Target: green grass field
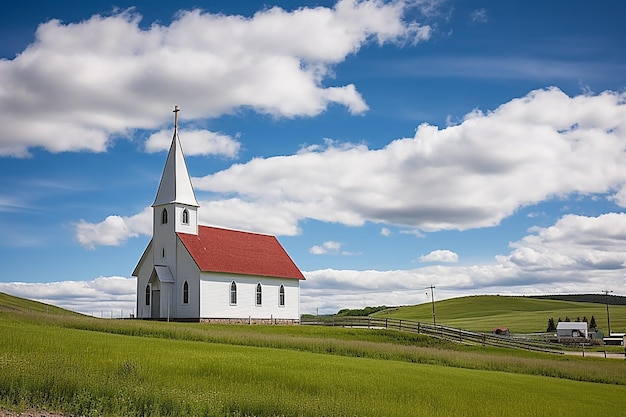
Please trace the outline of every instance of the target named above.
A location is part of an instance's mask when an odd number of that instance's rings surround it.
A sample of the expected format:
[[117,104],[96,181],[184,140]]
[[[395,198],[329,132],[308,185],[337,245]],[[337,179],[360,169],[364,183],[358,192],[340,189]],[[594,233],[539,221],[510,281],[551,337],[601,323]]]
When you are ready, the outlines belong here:
[[88,416],[500,416],[555,416],[566,410],[568,416],[587,416],[606,406],[616,411],[626,408],[626,361],[571,357],[494,349],[464,347],[427,338],[393,331],[296,326],[232,326],[95,319],[44,308],[36,309],[27,302],[0,295],[0,408],[11,409],[37,408]]
[[[607,322],[606,305],[593,303],[546,300],[521,297],[495,296],[471,296],[440,301],[435,303],[435,309],[437,324],[481,332],[489,332],[495,327],[503,326],[509,328],[512,333],[530,333],[545,332],[550,317],[557,321],[560,316],[564,321],[567,316],[574,322],[578,316],[582,320],[585,315],[590,320],[594,315],[599,329],[607,333]],[[432,309],[430,303],[396,308],[380,311],[373,316],[422,321],[432,323]],[[609,310],[612,332],[626,331],[626,306],[620,305],[611,305]]]

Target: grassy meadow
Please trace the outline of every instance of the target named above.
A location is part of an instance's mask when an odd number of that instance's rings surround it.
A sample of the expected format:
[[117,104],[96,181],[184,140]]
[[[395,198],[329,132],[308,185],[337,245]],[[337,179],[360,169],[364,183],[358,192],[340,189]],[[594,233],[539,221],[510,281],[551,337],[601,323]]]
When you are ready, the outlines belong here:
[[[545,332],[550,317],[557,321],[559,317],[565,320],[567,316],[574,322],[578,316],[582,320],[585,315],[590,320],[593,315],[599,329],[608,335],[606,308],[605,304],[537,299],[524,297],[496,296],[470,296],[439,301],[435,303],[435,309],[437,324],[481,332],[489,332],[495,327],[503,326],[509,328],[512,333],[530,333]],[[421,321],[432,323],[432,307],[430,303],[384,310],[373,315],[377,317],[383,317]],[[626,332],[626,305],[610,305],[609,310],[612,332]]]
[[615,410],[626,409],[626,360],[583,358],[489,348],[465,347],[420,336],[380,330],[331,328],[308,326],[239,326],[96,319],[44,308],[38,309],[23,301],[0,294],[0,408],[16,410],[31,408],[87,416],[508,416],[554,416],[567,410],[567,416],[590,415],[605,407]]

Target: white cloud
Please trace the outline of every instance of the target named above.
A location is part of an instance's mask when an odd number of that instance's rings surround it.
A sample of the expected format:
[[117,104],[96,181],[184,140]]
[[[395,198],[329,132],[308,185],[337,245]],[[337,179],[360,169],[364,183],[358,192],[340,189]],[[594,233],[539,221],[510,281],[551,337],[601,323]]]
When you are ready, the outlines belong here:
[[606,92],[598,95],[569,97],[556,88],[530,92],[527,96],[509,101],[488,114],[476,111],[466,115],[462,123],[442,129],[426,124],[420,125],[414,137],[395,140],[382,149],[370,149],[363,145],[335,145],[331,140],[323,146],[303,148],[296,155],[255,159],[194,181],[196,189],[220,193],[237,193],[241,199],[256,204],[286,206],[297,220],[307,218],[350,225],[361,225],[367,221],[408,226],[422,231],[457,230],[494,226],[521,207],[569,194],[601,194],[612,193],[626,184],[626,152],[626,93]]
[[[266,205],[248,202],[235,198],[223,200],[213,201],[199,201],[200,206],[198,214],[200,224],[275,235],[290,236],[298,235],[301,231],[298,225],[298,221],[289,205]],[[92,249],[97,245],[110,246],[119,246],[124,244],[128,239],[142,235],[152,236],[152,207],[147,207],[141,212],[131,216],[110,215],[101,222],[97,223],[92,223],[81,219],[78,223],[74,225],[76,239],[85,247]]]
[[[511,253],[497,256],[493,263],[467,266],[446,266],[436,265],[407,270],[338,270],[328,269],[304,272],[307,280],[302,283],[301,308],[302,313],[313,313],[319,308],[320,313],[333,313],[342,308],[359,308],[378,305],[402,305],[417,304],[430,301],[424,294],[424,288],[435,285],[435,300],[469,295],[486,294],[522,295],[600,293],[603,289],[610,289],[619,294],[626,294],[626,284],[624,280],[626,233],[626,213],[610,213],[596,217],[565,215],[551,227],[533,229],[529,235],[511,244]],[[109,316],[112,310],[116,316],[121,309],[128,313],[135,307],[136,281],[131,278],[110,277],[86,281],[70,281],[51,283],[0,283],[0,291],[18,296],[37,300],[88,314]],[[337,249],[337,242],[328,241],[325,246],[331,250]]]
[[469,266],[430,266],[409,270],[377,271],[339,270],[330,269],[304,272],[307,280],[303,282],[301,312],[314,313],[319,307],[320,313],[333,313],[342,308],[361,308],[365,306],[388,305],[409,305],[430,301],[424,294],[424,288],[435,285],[435,299],[484,294],[524,295],[600,293],[604,289],[608,288],[619,294],[626,294],[626,283],[623,278],[626,267],[626,213],[610,213],[596,217],[566,215],[549,228],[537,228],[524,238],[511,244],[512,251],[508,254],[497,256],[494,263]]
[[565,215],[553,226],[546,228],[535,228],[530,231],[534,233],[510,245],[514,249],[512,253],[498,258],[501,263],[515,265],[527,271],[565,271],[563,272],[592,270],[607,271],[622,271],[626,266],[626,213],[608,213],[597,217],[590,217],[575,215]]
[[418,238],[423,238],[427,236],[418,229],[406,229],[400,231],[400,234],[411,235],[413,235]]
[[109,216],[103,221],[99,223],[90,223],[82,219],[75,225],[76,237],[80,244],[90,249],[94,249],[96,245],[113,246],[118,246],[123,244],[128,238],[152,234],[152,207],[146,207],[141,213],[128,217],[113,215]]
[[309,249],[309,253],[317,255],[339,253],[342,245],[338,242],[332,241],[325,241],[322,245],[318,245],[314,246]]
[[16,282],[0,283],[0,292],[49,304],[85,314],[100,317],[128,317],[135,312],[136,304],[136,282],[135,278],[115,277],[101,277],[88,281],[67,281],[44,283],[30,283]]
[[[371,149],[361,144],[337,144],[329,140],[324,145],[310,146],[293,155],[254,159],[208,176],[192,179],[196,190],[214,192],[214,200],[202,203],[200,219],[221,226],[281,235],[294,235],[300,233],[299,222],[307,218],[356,226],[369,222],[407,226],[417,236],[423,236],[422,231],[459,230],[494,226],[520,208],[568,194],[597,194],[621,204],[623,189],[626,185],[626,152],[626,94],[610,92],[600,94],[569,97],[556,88],[534,91],[519,99],[514,99],[487,113],[476,111],[466,115],[462,123],[442,129],[426,124],[419,126],[414,137],[394,140],[382,149]],[[102,230],[84,222],[79,235],[92,237],[79,240],[85,244],[117,244],[138,233],[148,233],[146,226],[140,230],[119,218],[111,218]],[[220,192],[229,197],[220,201]]]
[[[184,134],[180,135],[180,139],[185,155],[189,156],[202,155],[217,155],[232,158],[236,158],[241,146],[240,142],[227,135],[204,130],[185,130]],[[145,147],[146,151],[151,153],[169,150],[172,140],[172,130],[162,130],[151,135],[146,142]]]
[[[51,152],[74,151],[104,152],[115,138],[127,136],[135,129],[156,130],[162,128],[163,118],[174,104],[182,104],[185,120],[215,117],[243,107],[279,117],[310,116],[318,114],[334,103],[344,105],[352,114],[367,111],[367,105],[353,84],[325,87],[322,82],[332,74],[332,67],[371,42],[397,44],[429,39],[430,27],[402,20],[409,3],[402,1],[393,2],[341,0],[333,7],[302,8],[289,12],[276,7],[262,10],[251,17],[204,13],[198,10],[180,12],[168,27],[157,22],[140,27],[141,16],[131,11],[115,12],[109,16],[94,16],[84,21],[65,24],[55,19],[39,25],[33,43],[11,60],[0,60],[0,108],[0,156],[28,157],[30,148],[43,147]],[[207,140],[203,140],[204,148],[193,152],[206,153]]]
[[382,227],[380,233],[381,235],[387,237],[393,234],[392,232],[389,228],[385,227]]
[[470,13],[470,18],[471,22],[476,23],[486,23],[488,20],[487,14],[487,10],[483,8],[480,9],[476,9]]
[[422,262],[435,262],[450,263],[454,263],[458,262],[458,254],[449,250],[435,250],[425,255],[420,256],[419,261]]

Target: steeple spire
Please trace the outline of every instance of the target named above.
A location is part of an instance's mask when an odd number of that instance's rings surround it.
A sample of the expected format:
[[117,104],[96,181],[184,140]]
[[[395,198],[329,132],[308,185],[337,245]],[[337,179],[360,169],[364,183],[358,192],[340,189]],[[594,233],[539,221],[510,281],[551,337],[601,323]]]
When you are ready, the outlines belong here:
[[178,113],[181,109],[176,105],[173,111],[175,115],[173,137],[155,200],[152,206],[154,207],[166,204],[176,203],[194,207],[199,207],[191,182],[184,157],[178,134]]

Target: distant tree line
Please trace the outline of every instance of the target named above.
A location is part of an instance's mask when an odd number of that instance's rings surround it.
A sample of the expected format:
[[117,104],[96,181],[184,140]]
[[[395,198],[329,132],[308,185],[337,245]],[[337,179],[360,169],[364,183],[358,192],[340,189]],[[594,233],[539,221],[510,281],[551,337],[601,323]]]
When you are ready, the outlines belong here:
[[528,296],[528,298],[541,299],[565,301],[580,302],[587,302],[592,303],[605,304],[608,302],[609,305],[626,305],[626,297],[622,296],[614,295],[609,294],[608,296],[604,294],[575,294],[571,295],[548,295],[532,296]]
[[[546,332],[553,332],[557,330],[557,322],[571,322],[571,320],[567,315],[563,321],[560,316],[555,324],[554,318],[550,317],[548,320],[548,324]],[[575,321],[578,322],[585,322],[588,324],[588,328],[593,330],[597,329],[597,325],[595,317],[592,315],[589,321],[585,315],[583,318],[577,317]]]
[[343,309],[339,310],[336,316],[368,316],[371,314],[387,309],[387,306],[379,306],[375,307],[366,307],[362,309]]

